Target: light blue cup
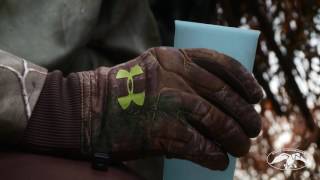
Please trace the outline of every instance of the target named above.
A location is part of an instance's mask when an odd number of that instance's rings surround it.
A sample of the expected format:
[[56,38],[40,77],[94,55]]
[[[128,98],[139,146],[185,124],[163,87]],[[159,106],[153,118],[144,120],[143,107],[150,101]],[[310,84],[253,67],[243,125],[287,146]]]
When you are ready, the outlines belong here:
[[[255,57],[258,38],[260,33],[259,31],[236,28],[212,25],[180,21],[175,21],[175,33],[174,46],[178,48],[204,48],[213,49],[226,54],[241,62],[249,71],[252,71]],[[213,171],[188,161],[175,159],[166,159],[164,166],[164,180],[229,180],[233,179],[236,160],[237,159],[229,155],[230,162],[228,168],[224,171]]]

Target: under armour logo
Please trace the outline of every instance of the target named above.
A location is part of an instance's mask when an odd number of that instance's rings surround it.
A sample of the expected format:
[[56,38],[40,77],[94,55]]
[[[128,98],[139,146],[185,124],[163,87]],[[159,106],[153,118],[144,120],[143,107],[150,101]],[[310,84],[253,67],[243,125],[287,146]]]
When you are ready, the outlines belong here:
[[138,65],[135,65],[135,66],[130,68],[130,72],[129,72],[125,70],[121,69],[117,72],[116,79],[127,78],[127,84],[128,96],[119,97],[118,100],[119,103],[122,109],[124,110],[128,108],[132,101],[137,105],[142,106],[144,103],[145,96],[145,92],[144,91],[139,93],[133,93],[134,87],[133,77],[144,73],[143,72],[142,68]]

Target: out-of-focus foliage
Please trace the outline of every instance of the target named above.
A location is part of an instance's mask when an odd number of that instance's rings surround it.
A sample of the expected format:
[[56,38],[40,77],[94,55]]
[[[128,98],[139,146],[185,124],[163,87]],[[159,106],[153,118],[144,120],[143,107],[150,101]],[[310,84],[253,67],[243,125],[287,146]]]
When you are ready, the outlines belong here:
[[[273,0],[265,0],[243,5],[252,9],[247,11],[241,18],[241,26],[257,28],[262,31],[255,69],[255,74],[266,91],[269,96],[256,107],[261,113],[263,120],[263,132],[258,138],[253,141],[253,146],[249,154],[238,161],[235,179],[320,179],[320,156],[319,145],[320,101],[319,97],[320,93],[320,61],[319,57],[320,53],[320,6],[319,1],[274,0]],[[298,171],[286,172],[273,169],[266,164],[266,157],[268,153],[283,148],[297,148],[306,151],[314,157],[309,158],[310,163],[307,168]]]
[[[263,87],[267,96],[256,108],[261,114],[263,121],[263,130],[259,137],[253,140],[253,145],[248,155],[238,161],[235,176],[236,180],[254,179],[320,179],[320,133],[319,129],[320,123],[320,37],[320,0],[240,0],[236,1],[228,0],[179,0],[171,1],[167,0],[157,1],[150,1],[159,24],[164,46],[172,44],[173,30],[173,20],[178,19],[247,28],[257,29],[262,32],[259,43],[254,71],[255,76]],[[276,170],[268,166],[266,160],[267,154],[275,150],[288,147],[304,150],[312,155],[307,168],[297,171],[287,172]]]

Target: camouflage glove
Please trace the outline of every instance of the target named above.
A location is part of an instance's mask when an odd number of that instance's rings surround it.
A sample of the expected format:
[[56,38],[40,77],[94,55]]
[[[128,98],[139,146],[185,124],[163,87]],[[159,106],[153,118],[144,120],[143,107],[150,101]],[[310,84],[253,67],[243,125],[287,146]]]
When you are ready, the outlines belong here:
[[93,71],[79,73],[82,89],[82,96],[83,108],[82,115],[84,120],[83,131],[83,151],[88,152],[99,152],[110,153],[112,158],[116,160],[128,160],[150,155],[161,155],[189,160],[211,169],[225,169],[228,164],[227,152],[235,156],[241,156],[248,152],[250,145],[249,138],[257,136],[260,131],[261,125],[259,116],[251,104],[260,101],[263,95],[261,88],[251,74],[244,69],[238,62],[220,53],[204,49],[178,49],[161,47],[148,50],[140,56],[126,63],[110,68],[103,67]]

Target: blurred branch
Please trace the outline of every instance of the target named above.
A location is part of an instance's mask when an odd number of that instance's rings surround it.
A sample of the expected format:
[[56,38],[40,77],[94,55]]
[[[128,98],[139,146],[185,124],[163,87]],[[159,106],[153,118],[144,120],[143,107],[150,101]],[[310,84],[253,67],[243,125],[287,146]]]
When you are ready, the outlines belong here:
[[[220,0],[220,2],[224,12],[223,13],[226,20],[229,26],[237,27],[240,26],[240,20],[241,16],[239,12],[239,8],[240,4],[239,5],[238,1],[234,1],[230,2],[230,0]],[[235,5],[238,6],[236,9],[234,7]],[[238,13],[234,13],[237,12],[238,12]],[[235,15],[236,14],[238,15]]]
[[[262,75],[262,72],[264,72],[263,68],[259,67],[256,67],[255,70],[254,75],[255,73],[255,77],[259,83],[263,88],[267,96],[271,101],[273,106],[274,111],[279,115],[283,115],[283,111],[281,109],[280,105],[276,99],[274,95],[271,91],[269,86],[269,82],[264,79]],[[261,64],[257,65],[260,66],[261,66]],[[258,56],[257,58],[259,58]]]

